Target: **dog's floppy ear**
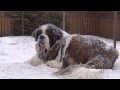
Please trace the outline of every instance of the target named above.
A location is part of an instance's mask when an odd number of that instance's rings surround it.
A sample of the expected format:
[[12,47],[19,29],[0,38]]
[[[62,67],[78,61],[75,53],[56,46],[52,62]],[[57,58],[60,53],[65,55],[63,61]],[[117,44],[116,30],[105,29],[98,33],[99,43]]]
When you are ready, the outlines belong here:
[[50,29],[53,34],[54,35],[56,35],[53,37],[58,39],[58,40],[63,37],[63,33],[62,33],[61,29],[56,26],[52,24],[49,24],[48,28]]
[[35,41],[37,41],[40,34],[41,34],[41,30],[39,29],[37,29],[32,32],[32,37],[36,38],[35,39]]
[[52,24],[49,24],[47,29],[50,35],[49,36],[52,40],[51,39],[52,43],[51,41],[51,47],[54,43],[55,45],[55,42],[63,37],[63,33],[62,33],[61,29],[56,26]]
[[37,29],[33,31],[31,36],[35,38],[35,41],[37,41],[37,36],[36,32],[37,34]]
[[36,30],[34,30],[31,35],[31,36],[35,38],[36,36]]

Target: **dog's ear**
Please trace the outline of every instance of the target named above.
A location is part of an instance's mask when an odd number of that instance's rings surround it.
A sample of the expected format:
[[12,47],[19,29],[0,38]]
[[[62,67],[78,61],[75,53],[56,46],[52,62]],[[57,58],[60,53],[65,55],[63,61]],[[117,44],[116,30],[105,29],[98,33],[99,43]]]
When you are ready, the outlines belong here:
[[52,24],[49,24],[47,29],[50,35],[49,36],[52,40],[51,39],[52,43],[51,41],[51,47],[54,43],[55,45],[55,42],[63,37],[63,33],[62,33],[61,29],[56,26]]
[[35,41],[37,41],[40,34],[41,34],[41,30],[39,29],[37,29],[32,32],[32,37],[36,38],[35,39]]
[[31,35],[31,36],[35,38],[36,36],[36,30],[34,30]]
[[51,35],[55,35],[53,37],[59,40],[59,39],[63,37],[63,35],[62,30],[58,27],[52,24],[49,24],[48,27],[49,31],[53,34]]
[[35,38],[35,41],[37,41],[37,36],[36,32],[37,34],[37,29],[33,31],[31,36]]

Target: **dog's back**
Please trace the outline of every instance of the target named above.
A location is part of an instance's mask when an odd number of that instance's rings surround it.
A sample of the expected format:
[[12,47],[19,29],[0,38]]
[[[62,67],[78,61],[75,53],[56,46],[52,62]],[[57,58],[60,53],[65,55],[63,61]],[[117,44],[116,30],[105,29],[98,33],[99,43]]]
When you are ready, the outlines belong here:
[[89,65],[93,65],[95,67],[93,68],[102,69],[112,69],[114,64],[117,59],[119,54],[117,50],[114,48],[105,44],[105,43],[97,39],[91,38],[86,38],[79,36],[81,35],[77,35],[72,38],[68,47],[66,50],[66,54],[65,54],[63,66],[66,67],[67,64],[67,66],[74,63],[75,64],[80,64],[80,63]]

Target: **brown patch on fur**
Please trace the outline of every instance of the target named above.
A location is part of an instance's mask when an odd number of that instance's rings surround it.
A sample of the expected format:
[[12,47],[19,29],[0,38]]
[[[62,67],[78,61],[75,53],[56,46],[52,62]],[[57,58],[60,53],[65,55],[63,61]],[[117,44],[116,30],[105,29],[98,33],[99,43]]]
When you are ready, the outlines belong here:
[[64,58],[63,59],[63,68],[65,68],[70,65],[74,65],[77,64],[75,60],[68,55],[70,54],[66,54]]

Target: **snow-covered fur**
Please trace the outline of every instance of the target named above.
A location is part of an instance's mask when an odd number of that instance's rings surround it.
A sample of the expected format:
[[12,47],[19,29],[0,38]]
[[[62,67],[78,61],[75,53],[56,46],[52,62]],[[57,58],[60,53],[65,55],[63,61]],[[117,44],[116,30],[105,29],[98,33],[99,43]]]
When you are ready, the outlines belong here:
[[[64,38],[63,38],[56,43],[47,53],[46,58],[47,61],[48,59],[47,65],[53,67],[55,67],[56,65],[54,66],[54,63],[52,66],[51,64],[55,62],[57,61],[60,65],[62,62],[62,67],[59,68],[65,68],[70,65],[74,65],[82,63],[82,64],[86,64],[86,67],[94,68],[99,69],[112,69],[114,65],[114,64],[117,59],[119,55],[118,51],[114,48],[111,46],[106,45],[105,43],[97,39],[91,38],[85,38],[79,35],[71,35],[71,36]],[[60,54],[58,53],[59,51],[61,52]],[[59,57],[59,59],[57,58],[56,60],[56,57]],[[52,63],[51,62],[52,59]],[[59,55],[61,56],[58,56]]]
[[58,71],[54,73],[54,75],[62,79],[102,79],[102,72],[101,74],[100,70],[90,69],[87,68],[80,64],[81,65],[71,65]]
[[[86,38],[76,34],[72,35],[69,35],[69,34],[58,39],[59,38],[55,38],[57,34],[59,37],[59,31],[55,32],[53,31],[50,29],[49,30],[46,28],[49,26],[43,26],[38,30],[36,30],[37,34],[36,32],[36,36],[41,29],[43,34],[40,33],[36,38],[38,43],[36,45],[37,49],[37,57],[39,57],[41,61],[42,60],[49,66],[53,68],[60,68],[60,71],[57,72],[60,72],[56,75],[61,75],[60,73],[62,73],[63,77],[62,75],[62,78],[66,78],[67,77],[63,75],[66,74],[69,77],[67,78],[84,79],[88,79],[92,78],[97,79],[95,78],[100,78],[100,73],[91,71],[91,68],[98,69],[112,69],[116,60],[117,60],[119,54],[117,50],[114,48],[110,46],[108,46],[103,42],[97,39],[91,38]],[[42,54],[38,51],[40,50],[41,52],[41,43],[43,47],[42,47],[44,52]],[[47,29],[48,31],[50,30],[50,32],[46,34],[45,35]],[[50,44],[51,40],[56,41]],[[51,33],[49,37],[49,33],[52,31],[52,34]],[[77,67],[75,66],[74,68],[74,65],[78,65]],[[49,46],[50,47],[48,48],[45,46]],[[82,66],[79,64],[83,64],[83,66]],[[52,27],[54,27],[53,25]],[[48,44],[49,41],[49,45]],[[47,52],[46,50],[47,48]]]
[[[57,75],[60,75],[61,78],[66,78],[83,79],[90,79],[92,78],[97,79],[101,78],[101,76],[99,72],[93,71],[92,72],[91,68],[98,69],[112,69],[116,60],[117,60],[119,54],[117,50],[114,48],[110,46],[108,46],[103,42],[97,39],[91,38],[86,38],[76,34],[73,35],[64,37],[59,40],[45,53],[41,56],[41,54],[39,54],[39,57],[49,66],[53,68],[59,68],[61,69]],[[36,46],[40,47],[39,43],[37,43],[38,45]],[[78,65],[77,67],[73,65]],[[79,65],[82,64],[83,64],[83,66]],[[65,74],[67,75],[64,75]]]
[[[62,69],[58,70],[59,71],[52,74],[62,79],[98,79],[102,78],[100,73],[97,71],[91,70],[87,68],[86,68],[84,64],[79,64],[81,65],[71,65],[65,68],[60,68]],[[44,48],[42,49],[40,45],[37,43],[35,45],[37,54],[25,63],[28,63],[34,66],[36,66],[41,65],[39,64],[46,62],[47,65],[48,62],[50,61],[47,62],[47,60],[46,59],[43,53],[44,53]],[[58,68],[62,67],[62,62],[60,65],[59,60],[59,54],[56,58],[56,61],[52,63],[52,60],[51,62],[51,66],[50,66],[51,68],[53,64],[54,67],[56,64],[56,68]],[[60,55],[60,52],[59,53]]]

